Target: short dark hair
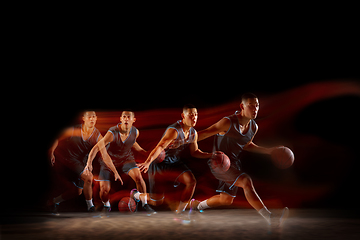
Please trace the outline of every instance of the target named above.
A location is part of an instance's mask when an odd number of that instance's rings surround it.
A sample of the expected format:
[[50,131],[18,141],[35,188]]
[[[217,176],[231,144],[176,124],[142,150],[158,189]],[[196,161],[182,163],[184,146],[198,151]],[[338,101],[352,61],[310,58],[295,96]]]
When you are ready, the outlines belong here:
[[87,112],[95,112],[96,115],[96,111],[92,110],[86,110],[82,112],[82,116],[85,116]]
[[135,116],[135,114],[133,110],[131,109],[124,109],[121,114],[122,116],[123,112],[131,112],[134,118]]
[[196,108],[193,104],[185,104],[183,107],[183,112],[189,109]]
[[241,96],[241,100],[242,102],[245,101],[250,98],[250,99],[257,98],[258,98],[255,94],[248,92],[249,93],[245,93]]

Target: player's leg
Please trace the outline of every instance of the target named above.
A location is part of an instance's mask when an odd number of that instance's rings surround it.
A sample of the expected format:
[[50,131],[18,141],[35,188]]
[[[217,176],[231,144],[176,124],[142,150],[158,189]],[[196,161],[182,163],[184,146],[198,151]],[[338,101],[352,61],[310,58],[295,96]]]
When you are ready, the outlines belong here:
[[102,181],[100,181],[100,191],[99,195],[104,205],[104,208],[108,211],[110,211],[110,206],[111,208],[110,201],[110,193],[111,185],[110,181],[104,180]]
[[280,226],[287,217],[289,212],[288,208],[287,207],[283,209],[281,216],[274,217],[264,204],[256,192],[251,179],[249,175],[245,174],[242,174],[238,179],[235,184],[236,186],[241,187],[244,189],[245,196],[250,205],[258,211],[260,215],[264,217],[267,221],[270,224],[275,226],[276,227]]
[[92,199],[92,185],[93,177],[92,173],[87,173],[86,175],[83,171],[80,176],[84,183],[83,184],[83,191],[86,202],[87,203],[88,211],[95,211],[95,208]]
[[128,174],[134,181],[136,185],[137,190],[142,193],[146,193],[146,185],[144,179],[143,179],[140,171],[139,168],[135,167],[137,168],[132,168],[128,173]]
[[194,193],[196,185],[196,180],[194,176],[191,171],[184,171],[177,179],[177,181],[185,185],[185,188],[182,193],[180,198],[180,202],[178,207],[176,211],[179,213],[185,210]]
[[247,200],[252,207],[258,211],[263,208],[266,208],[264,204],[256,192],[251,179],[249,175],[245,174],[242,174],[237,180],[234,185],[239,187],[243,188],[245,196]]

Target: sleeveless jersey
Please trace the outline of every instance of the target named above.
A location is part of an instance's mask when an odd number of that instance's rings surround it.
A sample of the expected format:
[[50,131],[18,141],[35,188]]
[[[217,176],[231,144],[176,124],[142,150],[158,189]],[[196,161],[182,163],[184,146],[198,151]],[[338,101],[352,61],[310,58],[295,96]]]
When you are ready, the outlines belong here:
[[78,161],[82,162],[86,164],[88,155],[91,150],[96,144],[98,140],[100,135],[100,131],[95,127],[92,133],[89,138],[85,140],[83,137],[82,128],[82,124],[73,127],[73,131],[72,136],[63,140],[59,141],[58,147],[55,150],[57,154],[59,154],[64,161]]
[[185,137],[181,124],[181,120],[180,120],[166,128],[165,134],[167,130],[171,128],[176,130],[178,134],[177,138],[169,144],[169,145],[165,150],[165,158],[163,162],[166,163],[174,163],[179,161],[181,152],[191,143],[192,143],[195,139],[196,130],[195,129],[191,127],[189,131],[189,135],[187,140]]
[[224,118],[230,119],[230,126],[227,132],[223,135],[218,134],[215,136],[214,147],[214,151],[221,151],[225,153],[231,161],[236,161],[240,159],[240,155],[243,150],[244,146],[249,142],[250,142],[256,131],[258,127],[256,123],[253,119],[250,120],[249,127],[248,131],[244,134],[241,133],[239,121],[237,116],[238,110],[232,115]]
[[113,141],[109,143],[107,147],[107,151],[113,162],[116,167],[124,161],[129,161],[134,160],[134,156],[132,150],[131,152],[132,145],[136,142],[136,138],[138,130],[133,125],[132,127],[127,138],[123,142],[121,139],[120,130],[121,122],[117,125],[112,127],[107,131],[112,133],[113,135]]

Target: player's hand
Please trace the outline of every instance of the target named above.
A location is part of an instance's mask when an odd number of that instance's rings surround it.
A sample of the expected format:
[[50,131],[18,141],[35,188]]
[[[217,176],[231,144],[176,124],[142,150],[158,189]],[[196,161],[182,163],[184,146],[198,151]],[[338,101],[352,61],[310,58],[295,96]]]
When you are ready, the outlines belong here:
[[145,162],[143,163],[137,164],[137,165],[139,168],[141,172],[146,173],[148,171],[150,163]]
[[52,166],[54,166],[55,162],[55,157],[53,153],[52,153],[50,157],[51,165]]
[[113,174],[115,175],[115,181],[119,180],[121,183],[122,186],[123,184],[123,182],[119,174],[117,173]]
[[277,149],[285,147],[281,145],[280,147],[280,145],[275,147],[269,148],[269,154],[271,155],[273,151],[275,151]]
[[90,165],[86,165],[83,171],[84,174],[86,175],[90,175],[93,169],[94,168]]

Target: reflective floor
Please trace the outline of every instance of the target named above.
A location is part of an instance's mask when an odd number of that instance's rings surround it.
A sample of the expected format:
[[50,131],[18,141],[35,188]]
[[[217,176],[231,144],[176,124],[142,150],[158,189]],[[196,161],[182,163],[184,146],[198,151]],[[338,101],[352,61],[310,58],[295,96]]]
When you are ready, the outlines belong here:
[[142,212],[131,214],[122,214],[118,212],[112,212],[107,215],[103,214],[75,213],[62,213],[58,216],[44,213],[1,215],[1,239],[90,239],[112,240],[117,239],[179,239],[183,240],[200,239],[289,239],[293,240],[300,239],[359,239],[360,233],[360,218],[354,212],[334,210],[308,210],[290,209],[289,217],[280,229],[269,229],[265,221],[255,210],[243,209],[234,209],[218,210],[214,209],[196,215],[190,223],[184,218],[180,218],[170,211],[162,211],[155,215],[148,216]]

